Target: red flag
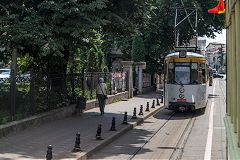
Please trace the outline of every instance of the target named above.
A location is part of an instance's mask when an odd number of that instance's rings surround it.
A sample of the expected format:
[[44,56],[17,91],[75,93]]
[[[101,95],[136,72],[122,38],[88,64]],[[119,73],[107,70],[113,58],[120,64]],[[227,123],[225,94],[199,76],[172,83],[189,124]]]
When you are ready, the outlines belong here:
[[209,9],[208,12],[211,13],[219,13],[217,14],[225,13],[225,5],[223,0],[220,0],[219,4],[214,8],[213,9]]

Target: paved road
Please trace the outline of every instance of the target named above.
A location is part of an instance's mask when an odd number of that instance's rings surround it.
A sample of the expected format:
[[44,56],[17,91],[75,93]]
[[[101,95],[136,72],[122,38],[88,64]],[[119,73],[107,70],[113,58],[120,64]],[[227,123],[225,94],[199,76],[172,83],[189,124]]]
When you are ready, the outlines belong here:
[[[174,113],[173,111],[163,110],[157,114],[146,121],[142,125],[138,126],[134,129],[117,140],[102,150],[97,154],[93,155],[90,159],[128,159],[132,156],[134,160],[135,159],[168,159],[176,148],[177,143],[176,143],[182,134],[192,116],[192,112],[181,114],[183,113]],[[132,155],[138,150],[142,146],[144,147],[133,157]]]
[[[207,108],[204,115],[200,116],[196,119],[195,124],[190,135],[188,140],[184,148],[184,152],[182,158],[183,159],[210,159],[210,158],[215,160],[216,159],[221,160],[226,159],[226,135],[224,123],[223,118],[225,116],[226,110],[226,83],[225,79],[216,78],[215,77],[214,82],[212,87],[210,87],[209,96],[209,100]],[[211,110],[212,106],[213,108],[213,123],[212,138],[208,139],[208,135],[209,127],[211,131],[211,128],[209,126],[209,117]],[[208,156],[206,155],[208,157],[205,157],[206,149],[210,152]],[[207,146],[207,142],[208,140],[208,144]],[[215,91],[214,89],[215,86]]]
[[[191,117],[191,113],[178,113],[173,117],[166,123],[170,116],[174,112],[166,110],[162,110],[157,114],[149,118],[146,122],[132,130],[101,150],[89,159],[129,159],[134,152],[147,141],[157,130],[160,127],[165,123],[166,124],[138,153],[133,159],[168,159],[175,148],[176,150],[176,144],[179,138]],[[214,81],[214,86],[209,88],[209,101],[205,113],[198,111],[194,116],[194,122],[186,137],[186,142],[182,146],[181,150],[178,155],[182,159],[192,160],[201,159],[226,159],[226,139],[223,118],[225,114],[225,94],[226,86],[225,80],[216,78]]]

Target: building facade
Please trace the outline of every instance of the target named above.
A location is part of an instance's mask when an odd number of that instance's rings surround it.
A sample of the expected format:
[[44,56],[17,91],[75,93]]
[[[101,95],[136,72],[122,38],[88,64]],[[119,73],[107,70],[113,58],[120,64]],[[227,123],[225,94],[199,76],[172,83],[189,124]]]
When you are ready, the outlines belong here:
[[227,39],[227,95],[227,113],[224,119],[226,128],[227,142],[228,159],[240,159],[240,62],[240,24],[240,0],[226,0],[226,17]]
[[209,43],[207,47],[206,48],[206,55],[208,64],[212,69],[216,69],[216,71],[225,73],[226,71],[226,44],[218,43]]

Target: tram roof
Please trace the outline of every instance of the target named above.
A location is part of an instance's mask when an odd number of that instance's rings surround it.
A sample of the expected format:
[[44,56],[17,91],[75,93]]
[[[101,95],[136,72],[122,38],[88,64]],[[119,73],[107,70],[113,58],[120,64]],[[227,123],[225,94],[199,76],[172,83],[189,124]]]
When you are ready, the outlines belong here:
[[[187,52],[186,57],[195,57],[200,58],[204,58],[206,57],[202,55],[197,53],[191,52]],[[166,56],[166,58],[171,57],[179,57],[179,52],[173,52],[175,53],[171,53]]]

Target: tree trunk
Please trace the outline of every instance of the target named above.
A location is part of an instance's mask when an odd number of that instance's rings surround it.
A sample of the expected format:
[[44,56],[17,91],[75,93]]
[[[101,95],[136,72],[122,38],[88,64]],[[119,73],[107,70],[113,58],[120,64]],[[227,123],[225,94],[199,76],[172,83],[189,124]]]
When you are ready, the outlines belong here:
[[51,90],[54,91],[60,92],[65,94],[66,93],[67,93],[66,76],[67,70],[67,66],[69,58],[69,50],[64,50],[63,52],[64,56],[62,60],[61,59],[62,63],[57,66],[55,71],[50,73],[50,77],[51,85]]
[[11,113],[12,121],[16,111],[16,83],[17,67],[17,56],[18,52],[16,47],[13,48],[12,57],[11,76],[10,78],[11,84],[10,88],[11,87],[10,91],[11,89]]

